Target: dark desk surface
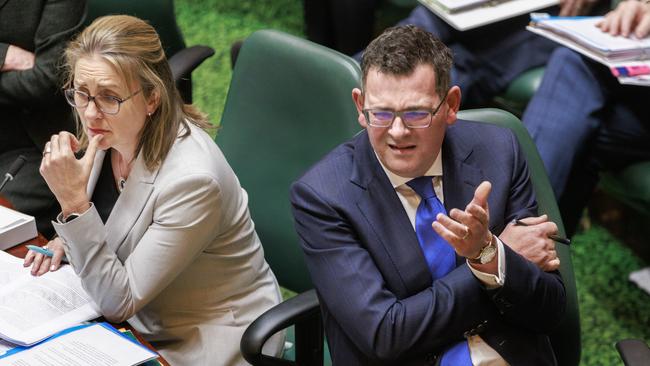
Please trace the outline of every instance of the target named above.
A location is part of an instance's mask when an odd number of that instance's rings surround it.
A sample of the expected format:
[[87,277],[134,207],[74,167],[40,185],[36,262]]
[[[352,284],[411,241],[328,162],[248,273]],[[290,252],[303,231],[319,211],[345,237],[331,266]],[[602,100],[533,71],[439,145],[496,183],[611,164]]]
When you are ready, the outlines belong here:
[[[25,242],[13,247],[6,250],[6,252],[20,258],[24,258],[26,255],[28,250],[25,245],[35,245],[42,246],[47,243],[47,239],[40,234],[39,236],[31,240]],[[127,322],[123,322],[118,324],[111,323],[114,327],[118,329],[123,328],[131,330],[138,340],[141,343],[150,349],[156,352],[156,349],[147,341],[132,327]],[[0,205],[7,207],[12,207],[8,201],[2,197],[0,197]],[[161,355],[157,359],[162,365],[169,366],[169,364]]]

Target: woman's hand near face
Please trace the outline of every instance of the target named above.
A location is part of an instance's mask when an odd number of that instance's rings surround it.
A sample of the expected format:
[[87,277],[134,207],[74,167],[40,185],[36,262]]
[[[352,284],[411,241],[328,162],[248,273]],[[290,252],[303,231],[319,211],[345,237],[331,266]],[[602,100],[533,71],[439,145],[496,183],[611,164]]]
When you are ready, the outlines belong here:
[[637,1],[628,0],[620,3],[615,10],[610,11],[598,25],[601,30],[614,36],[619,35],[627,37],[633,33],[638,38],[646,37],[650,32],[650,4]]
[[40,168],[40,172],[59,203],[64,216],[73,212],[83,213],[89,206],[89,199],[86,192],[87,185],[97,149],[98,144],[102,136],[97,134],[90,141],[84,156],[80,159],[76,158],[75,153],[78,149],[79,143],[75,136],[67,132],[53,135],[46,145]]
[[62,260],[65,255],[63,248],[63,243],[61,238],[57,237],[51,241],[46,245],[47,249],[53,252],[53,257],[51,258],[39,253],[30,250],[25,257],[24,262],[24,267],[32,266],[31,275],[40,276],[49,271],[55,271],[60,268]]

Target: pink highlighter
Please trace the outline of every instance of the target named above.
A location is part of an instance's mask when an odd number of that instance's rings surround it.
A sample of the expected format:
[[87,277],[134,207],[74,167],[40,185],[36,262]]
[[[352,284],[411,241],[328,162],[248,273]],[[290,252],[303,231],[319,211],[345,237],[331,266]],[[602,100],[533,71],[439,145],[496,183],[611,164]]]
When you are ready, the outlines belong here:
[[634,66],[630,66],[612,67],[611,70],[612,74],[616,77],[631,77],[650,74],[650,65],[636,65]]

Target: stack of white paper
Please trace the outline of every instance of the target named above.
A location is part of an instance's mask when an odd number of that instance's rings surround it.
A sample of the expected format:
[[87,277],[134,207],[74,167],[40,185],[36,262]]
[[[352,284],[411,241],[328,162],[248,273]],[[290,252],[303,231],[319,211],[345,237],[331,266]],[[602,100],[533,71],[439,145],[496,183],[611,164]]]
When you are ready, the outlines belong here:
[[533,19],[529,28],[532,31],[578,51],[595,60],[610,66],[612,62],[642,60],[650,58],[650,37],[639,39],[632,37],[613,36],[600,30],[597,25],[604,17],[549,17],[540,19]]
[[126,338],[107,323],[96,323],[72,328],[30,348],[18,348],[10,350],[5,356],[0,356],[0,366],[28,365],[33,366],[69,365],[91,365],[124,366],[137,365],[157,357],[157,355],[143,346]]
[[0,250],[6,249],[31,239],[37,236],[37,231],[35,221],[33,216],[26,215],[14,210],[9,209],[0,205]]

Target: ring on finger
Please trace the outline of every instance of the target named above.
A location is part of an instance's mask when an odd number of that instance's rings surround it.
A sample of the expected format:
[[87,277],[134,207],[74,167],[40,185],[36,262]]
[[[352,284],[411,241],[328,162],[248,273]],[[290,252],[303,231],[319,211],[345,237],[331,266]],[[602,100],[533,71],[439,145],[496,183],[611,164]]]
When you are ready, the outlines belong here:
[[47,154],[51,153],[51,149],[49,141],[48,144],[47,142],[44,148],[43,155],[44,157]]
[[460,238],[463,240],[467,239],[469,236],[470,232],[468,227],[465,227],[465,234]]

